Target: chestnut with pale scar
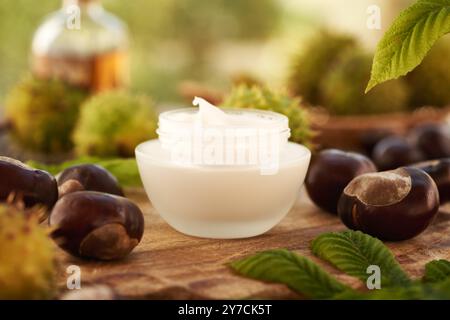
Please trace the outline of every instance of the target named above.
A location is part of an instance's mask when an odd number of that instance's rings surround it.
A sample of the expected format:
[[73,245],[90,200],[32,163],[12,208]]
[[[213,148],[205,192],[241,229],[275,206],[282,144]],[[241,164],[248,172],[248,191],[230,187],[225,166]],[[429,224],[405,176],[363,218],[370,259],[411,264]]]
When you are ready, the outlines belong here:
[[70,167],[58,174],[57,179],[59,191],[59,198],[69,193],[79,191],[94,191],[103,192],[120,196],[124,196],[123,191],[115,177],[111,173],[101,166],[93,164],[83,164]]
[[46,171],[34,169],[17,160],[8,157],[0,156],[0,175],[2,183],[0,185],[0,201],[6,201],[13,194],[27,207],[32,207],[36,205],[44,206],[50,210],[53,206],[58,198],[58,192],[55,178]]
[[446,203],[450,201],[450,157],[441,159],[423,162],[414,165],[412,166],[422,170],[429,174],[435,182],[438,188],[439,192],[440,201],[441,205]]
[[128,255],[141,240],[144,230],[144,219],[141,210],[132,202],[125,198],[109,194],[90,191],[78,191],[66,195],[59,200],[52,211],[48,222],[54,229],[52,236],[60,247],[66,251],[76,256],[106,260],[120,259]]
[[431,222],[438,212],[439,206],[439,196],[436,184],[428,174],[419,169],[408,167],[403,167],[395,170],[364,174],[353,179],[344,190],[338,203],[338,214],[345,225],[351,229],[359,230],[381,239],[397,241],[411,238],[421,233]]

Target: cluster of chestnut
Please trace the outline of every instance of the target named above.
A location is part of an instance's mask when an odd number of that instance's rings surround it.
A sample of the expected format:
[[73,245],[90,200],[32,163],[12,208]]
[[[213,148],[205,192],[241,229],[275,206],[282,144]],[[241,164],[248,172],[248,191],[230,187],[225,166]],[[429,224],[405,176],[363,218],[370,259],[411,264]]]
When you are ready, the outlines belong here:
[[[405,138],[394,136],[385,137],[375,144],[372,159],[358,153],[331,149],[325,150],[316,155],[309,170],[306,180],[306,188],[311,199],[315,204],[327,212],[338,214],[343,223],[351,229],[359,230],[384,240],[398,241],[411,238],[424,231],[438,213],[440,205],[450,201],[450,136],[444,126],[433,125],[418,126]],[[430,161],[421,161],[430,158],[437,158]]]
[[389,170],[427,160],[446,158],[450,157],[450,129],[448,125],[432,123],[426,123],[415,127],[403,136],[394,134],[388,130],[372,130],[367,132],[362,138],[362,145],[366,152],[372,159],[379,170]]
[[49,224],[52,229],[51,236],[61,248],[75,256],[105,260],[118,259],[128,255],[141,240],[144,232],[144,219],[141,210],[132,202],[125,198],[116,178],[104,168],[96,165],[90,164],[77,165],[66,169],[55,177],[47,172],[31,168],[17,160],[5,157],[0,157],[0,201],[7,201],[14,193],[25,207],[44,206],[49,214]]

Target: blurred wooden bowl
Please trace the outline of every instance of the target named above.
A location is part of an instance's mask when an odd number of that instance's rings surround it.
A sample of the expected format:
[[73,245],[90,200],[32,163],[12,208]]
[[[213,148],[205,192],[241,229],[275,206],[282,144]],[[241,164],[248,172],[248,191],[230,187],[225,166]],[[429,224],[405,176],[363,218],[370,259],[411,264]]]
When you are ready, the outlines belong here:
[[364,142],[368,134],[374,134],[382,132],[402,135],[412,128],[423,123],[437,123],[445,121],[446,118],[450,111],[450,106],[445,108],[423,107],[409,113],[398,113],[374,115],[354,116],[332,116],[328,114],[322,109],[311,109],[312,124],[313,128],[316,132],[315,143],[320,149],[329,148],[338,148],[348,150],[364,151]]

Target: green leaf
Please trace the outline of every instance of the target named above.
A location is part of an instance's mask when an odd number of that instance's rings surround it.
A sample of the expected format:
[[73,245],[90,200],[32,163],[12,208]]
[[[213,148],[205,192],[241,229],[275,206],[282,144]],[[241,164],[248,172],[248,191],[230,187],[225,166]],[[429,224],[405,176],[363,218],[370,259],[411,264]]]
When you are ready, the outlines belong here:
[[434,283],[444,281],[448,279],[450,279],[450,262],[446,260],[434,260],[430,262],[428,262],[425,266],[425,274],[422,280],[426,282],[430,282]]
[[345,292],[334,297],[335,300],[418,300],[428,298],[426,297],[434,295],[434,290],[426,290],[430,293],[424,291],[425,288],[420,285],[412,285],[414,286],[402,287],[394,287],[383,289],[377,290],[373,290],[361,292],[354,291],[349,293]]
[[446,279],[448,280],[436,283],[414,283],[413,285],[405,287],[395,287],[379,290],[374,290],[367,293],[363,295],[360,299],[381,300],[450,300],[450,279]]
[[433,283],[427,287],[426,283],[424,288],[428,288],[428,289],[425,295],[426,298],[435,299],[441,299],[450,300],[450,278],[445,279],[439,282]]
[[421,300],[446,300],[450,299],[450,281],[445,281],[437,284],[426,284],[416,283],[410,286],[404,287],[394,287],[378,290],[373,290],[365,292],[357,292],[353,294],[342,294],[335,297],[337,299],[344,300]]
[[437,40],[444,35],[450,32],[450,0],[418,0],[417,2],[402,12],[389,29],[379,43],[376,51],[372,67],[371,78],[366,89],[366,93],[378,84],[405,75],[419,65]]
[[119,158],[106,159],[94,157],[82,157],[62,163],[60,164],[48,165],[33,161],[28,161],[27,164],[34,168],[44,170],[54,175],[71,166],[90,163],[102,166],[113,174],[118,180],[121,185],[125,187],[141,187],[142,185],[139,174],[136,161],[134,158],[125,159]]
[[315,255],[329,262],[342,271],[352,276],[354,276],[365,282],[370,275],[367,272],[367,268],[371,265],[375,265],[379,267],[381,271],[381,284],[382,288],[392,286],[402,286],[412,284],[410,279],[400,266],[389,249],[379,240],[361,232],[348,230],[343,232],[335,233],[325,233],[316,238],[312,243],[312,250]]
[[348,290],[352,290],[329,275],[320,267],[308,259],[287,250],[269,250],[231,263],[231,267],[236,271],[241,274],[248,277],[261,280],[285,284],[294,290],[310,298],[319,299],[328,299],[332,298],[336,295]]

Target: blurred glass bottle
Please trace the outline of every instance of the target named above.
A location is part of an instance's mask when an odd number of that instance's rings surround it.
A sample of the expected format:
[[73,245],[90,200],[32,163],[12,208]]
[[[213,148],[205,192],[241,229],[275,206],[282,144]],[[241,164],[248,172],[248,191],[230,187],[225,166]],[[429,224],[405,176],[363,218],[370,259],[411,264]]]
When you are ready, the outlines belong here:
[[45,79],[56,78],[73,85],[86,88],[94,92],[123,87],[128,83],[128,37],[126,25],[116,17],[104,10],[99,0],[64,0],[62,8],[48,17],[39,27],[34,36],[32,46],[32,69],[35,76]]

